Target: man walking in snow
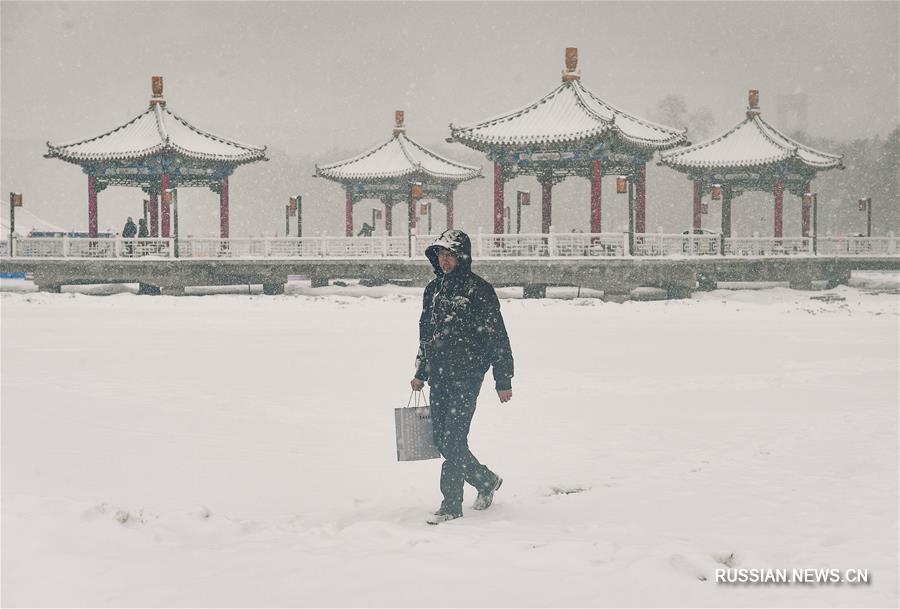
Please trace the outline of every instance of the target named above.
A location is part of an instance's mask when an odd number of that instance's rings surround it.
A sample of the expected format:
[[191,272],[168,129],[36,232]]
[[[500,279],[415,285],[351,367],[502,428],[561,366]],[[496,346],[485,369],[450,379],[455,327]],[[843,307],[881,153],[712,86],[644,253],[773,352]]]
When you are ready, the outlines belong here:
[[511,380],[514,369],[510,344],[494,288],[486,281],[471,271],[471,241],[461,230],[446,230],[425,252],[437,275],[425,289],[419,328],[420,340],[415,373],[410,385],[414,391],[420,391],[427,380],[431,388],[431,407],[435,442],[445,460],[442,466],[440,484],[443,500],[439,510],[426,520],[431,525],[462,517],[464,481],[479,491],[472,509],[483,510],[491,506],[494,494],[502,485],[502,478],[480,463],[469,450],[467,437],[485,372],[492,367],[498,397],[503,404],[512,398]]

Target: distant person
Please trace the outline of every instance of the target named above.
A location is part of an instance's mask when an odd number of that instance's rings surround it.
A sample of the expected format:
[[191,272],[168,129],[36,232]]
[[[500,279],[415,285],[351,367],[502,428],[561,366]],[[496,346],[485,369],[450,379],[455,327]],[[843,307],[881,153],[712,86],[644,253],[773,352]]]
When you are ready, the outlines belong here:
[[366,222],[364,222],[361,229],[357,235],[357,236],[370,237],[372,236],[374,231],[374,227],[370,225]]
[[128,240],[125,245],[126,256],[132,256],[134,251],[134,245],[133,240],[138,231],[137,227],[133,221],[132,217],[128,217],[122,232],[122,237]]
[[[147,224],[147,220],[142,218],[139,222],[138,234],[137,235],[139,239],[149,238],[149,232]],[[142,241],[139,241],[139,252],[144,253],[146,252],[146,242]]]
[[502,478],[480,463],[469,449],[467,438],[485,373],[492,367],[496,390],[501,403],[508,402],[512,397],[513,358],[497,295],[492,285],[471,271],[471,245],[469,237],[461,230],[447,230],[424,252],[434,268],[436,278],[425,287],[422,312],[419,320],[420,342],[414,378],[410,382],[413,391],[421,391],[426,381],[431,385],[431,411],[435,443],[445,460],[442,466],[440,484],[443,500],[439,509],[426,521],[431,525],[462,517],[464,482],[474,486],[479,493],[472,508],[480,511],[490,507],[495,493],[502,485]]

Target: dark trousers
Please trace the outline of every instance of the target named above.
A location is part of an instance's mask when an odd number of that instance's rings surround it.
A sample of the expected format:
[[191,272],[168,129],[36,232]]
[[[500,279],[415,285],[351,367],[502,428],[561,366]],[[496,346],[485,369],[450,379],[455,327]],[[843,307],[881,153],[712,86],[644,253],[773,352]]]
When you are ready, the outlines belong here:
[[469,449],[467,437],[476,406],[476,402],[481,386],[481,379],[461,381],[432,380],[430,394],[434,436],[435,442],[445,460],[442,466],[440,486],[443,497],[442,508],[448,511],[461,512],[465,481],[479,490],[487,492],[496,484],[497,476],[475,458]]

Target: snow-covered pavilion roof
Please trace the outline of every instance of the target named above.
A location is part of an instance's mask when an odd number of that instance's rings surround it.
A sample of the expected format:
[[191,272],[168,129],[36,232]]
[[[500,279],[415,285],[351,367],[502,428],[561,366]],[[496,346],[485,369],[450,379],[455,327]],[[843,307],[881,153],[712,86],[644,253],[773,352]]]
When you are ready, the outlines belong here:
[[785,135],[764,121],[760,115],[758,109],[751,108],[746,119],[729,131],[718,137],[689,147],[667,152],[661,154],[661,162],[675,169],[688,170],[694,169],[747,168],[778,164],[795,160],[812,169],[817,170],[841,167],[842,156],[819,151],[799,143]]
[[627,113],[606,102],[582,85],[579,76],[563,77],[563,82],[546,96],[526,106],[479,123],[462,126],[450,125],[451,139],[480,150],[485,150],[495,146],[512,146],[545,145],[576,142],[612,134],[635,146],[653,149],[667,149],[687,142],[686,130],[663,126]]
[[386,142],[359,155],[343,161],[324,165],[316,165],[316,177],[322,177],[336,181],[381,180],[423,174],[438,179],[459,182],[479,177],[482,169],[450,160],[431,151],[407,137],[402,124],[394,129],[394,135]]
[[167,108],[163,100],[152,100],[148,109],[128,122],[108,132],[92,138],[61,144],[47,143],[48,152],[45,156],[49,158],[59,158],[76,164],[103,161],[136,160],[167,151],[172,151],[193,159],[239,164],[266,159],[266,148],[244,144],[211,134],[196,127]]

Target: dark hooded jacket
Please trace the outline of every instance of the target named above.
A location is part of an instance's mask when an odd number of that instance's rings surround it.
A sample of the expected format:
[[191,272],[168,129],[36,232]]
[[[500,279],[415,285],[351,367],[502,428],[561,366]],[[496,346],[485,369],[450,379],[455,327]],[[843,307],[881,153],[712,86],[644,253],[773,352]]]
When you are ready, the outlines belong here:
[[138,230],[132,219],[129,217],[121,233],[122,237],[127,238],[133,238],[137,234]]
[[[491,284],[472,272],[471,243],[469,237],[461,230],[447,230],[425,252],[437,276],[425,287],[422,312],[419,323],[420,345],[416,361],[416,378],[433,382],[443,380],[467,380],[481,382],[488,368],[492,367],[496,390],[511,389],[511,381],[514,371],[513,358],[497,295]],[[444,274],[438,262],[438,251],[441,247],[456,253],[458,265],[452,273]]]

